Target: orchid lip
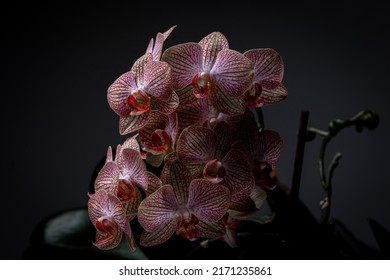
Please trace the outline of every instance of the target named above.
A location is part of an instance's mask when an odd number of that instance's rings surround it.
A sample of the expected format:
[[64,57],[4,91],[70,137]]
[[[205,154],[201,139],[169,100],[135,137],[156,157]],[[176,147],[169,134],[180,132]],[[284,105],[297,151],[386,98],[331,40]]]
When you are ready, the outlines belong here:
[[127,202],[131,200],[131,199],[135,197],[135,188],[131,182],[125,179],[121,179],[120,181],[119,179],[117,190],[117,196],[120,200],[122,202]]
[[193,94],[198,98],[206,98],[210,95],[213,90],[214,86],[214,82],[209,72],[200,72],[195,75],[192,80],[192,85],[194,89]]
[[149,110],[150,108],[151,103],[150,98],[145,92],[139,89],[131,92],[127,99],[127,103],[132,110],[130,114],[131,115],[139,115]]
[[205,166],[203,170],[203,178],[213,183],[217,183],[221,182],[224,178],[226,174],[226,170],[221,162],[216,159],[209,161]]
[[263,99],[261,94],[262,92],[262,87],[260,83],[256,82],[254,82],[251,88],[245,93],[246,101],[247,105],[250,107],[256,107],[254,108],[260,107],[264,105],[264,99]]

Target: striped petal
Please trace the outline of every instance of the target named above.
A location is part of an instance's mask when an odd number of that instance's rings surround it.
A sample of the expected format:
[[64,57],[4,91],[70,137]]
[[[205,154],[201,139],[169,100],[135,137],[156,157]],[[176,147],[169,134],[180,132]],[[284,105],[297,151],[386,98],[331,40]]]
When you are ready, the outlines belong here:
[[231,147],[232,141],[231,135],[228,124],[224,121],[219,121],[213,129],[217,136],[217,138],[215,156],[216,159],[220,160],[224,157]]
[[221,220],[214,222],[209,222],[201,220],[196,226],[198,230],[198,237],[203,238],[218,238],[224,235],[226,231],[225,225],[223,221]]
[[287,98],[288,94],[288,92],[286,88],[283,84],[280,84],[275,87],[271,89],[269,89],[265,87],[262,88],[261,97],[264,101],[264,105],[270,105],[275,104]]
[[[153,59],[154,61],[158,61],[160,58],[162,53],[163,45],[165,41],[170,34],[176,26],[172,26],[171,28],[166,31],[167,32],[161,33],[159,32],[156,37],[155,43],[152,49],[152,51],[149,51],[152,53]],[[152,48],[151,47],[148,47],[148,50]],[[148,45],[150,46],[150,44]]]
[[100,217],[108,216],[113,217],[114,220],[121,226],[125,224],[125,212],[119,199],[113,195],[109,194],[106,190],[101,190],[92,195],[88,202],[88,213],[92,223],[95,225],[97,221]]
[[144,78],[143,82],[145,91],[150,95],[160,99],[166,100],[166,99],[170,98],[172,91],[172,79],[170,66],[166,62],[156,61],[150,61],[145,65],[144,70]]
[[140,243],[141,245],[146,247],[155,246],[163,243],[167,241],[174,233],[176,229],[176,227],[177,219],[173,219],[164,227],[160,230],[151,232],[143,231],[140,238]]
[[140,87],[144,85],[144,70],[145,66],[148,62],[152,61],[152,54],[148,53],[145,54],[136,60],[131,69],[131,72],[133,72],[136,79],[137,87]]
[[160,154],[153,154],[149,152],[146,153],[146,157],[145,159],[147,163],[155,167],[160,167],[163,162],[166,155],[166,153],[165,152]]
[[96,192],[103,189],[104,190],[108,191],[113,190],[118,181],[119,175],[120,173],[118,165],[114,162],[112,161],[108,161],[102,168],[99,172],[95,180],[95,192]]
[[263,87],[263,82],[264,82],[270,85],[273,84],[278,84],[282,81],[284,69],[283,61],[281,57],[275,50],[268,48],[262,49],[256,49],[250,50],[244,53],[244,56],[248,58],[253,64],[254,68],[254,81],[260,82]]
[[166,226],[175,216],[178,206],[177,202],[172,186],[168,185],[164,185],[146,198],[142,201],[138,209],[138,219],[143,228],[147,231],[151,232],[160,230]]
[[190,126],[183,130],[179,137],[177,145],[177,150],[178,156],[184,163],[189,164],[202,164],[214,159],[215,149],[216,151],[217,136],[215,132],[209,128],[197,126]]
[[246,104],[245,100],[243,96],[233,97],[226,94],[218,87],[217,86],[215,90],[209,97],[209,101],[214,108],[218,110],[218,111],[228,115],[240,115],[245,113],[247,107]]
[[171,114],[176,111],[177,106],[178,108],[179,103],[179,99],[175,91],[171,91],[171,94],[169,98],[165,100],[160,99],[152,97],[153,102],[157,109],[159,111],[164,114]]
[[189,189],[189,195],[187,207],[199,220],[210,222],[214,222],[220,220],[226,212],[229,207],[230,203],[230,192],[228,189],[221,185],[214,184],[206,180],[202,179],[196,179],[191,182]]
[[244,218],[254,214],[263,206],[267,198],[267,193],[262,189],[253,189],[249,197],[248,196],[245,200],[238,202],[232,203],[229,209],[230,216],[236,218]]
[[222,33],[218,32],[213,32],[202,39],[199,43],[199,44],[202,48],[202,58],[203,69],[206,71],[210,71],[215,62],[217,58],[218,53],[222,50],[230,48],[229,47],[228,42],[224,35]]
[[190,84],[191,84],[194,75],[202,70],[202,49],[200,45],[196,43],[185,43],[168,48],[163,54],[162,61],[165,61],[171,66],[174,85],[174,90],[180,89]]
[[227,95],[234,97],[240,96],[252,85],[253,79],[253,66],[250,60],[240,53],[236,51],[228,49],[220,51],[217,57],[215,64],[212,69],[211,73],[216,82],[217,86]]
[[278,132],[268,130],[264,130],[258,134],[255,140],[256,142],[254,154],[256,160],[269,163],[269,164],[274,167],[281,153],[283,146],[283,141]]
[[123,234],[122,230],[117,230],[115,234],[103,234],[99,232],[96,233],[95,240],[92,244],[101,250],[109,250],[113,249],[119,245],[121,241]]
[[149,119],[150,115],[150,110],[142,114],[138,115],[121,116],[119,122],[119,131],[121,135],[125,135],[129,133],[133,132],[141,128],[146,125]]
[[176,111],[178,115],[178,134],[180,135],[182,131],[186,128],[190,126],[202,126],[205,120],[208,115],[209,109],[207,99],[200,99],[196,98],[193,102],[184,103],[180,103],[180,104]]
[[137,151],[140,152],[140,149],[138,141],[133,137],[129,137],[129,138],[125,140],[125,142],[121,145],[121,149],[132,149]]
[[121,178],[126,179],[131,182],[136,184],[143,189],[146,190],[148,185],[148,178],[147,173],[146,166],[140,155],[136,150],[130,149],[123,149],[119,163],[119,167],[121,172]]
[[250,194],[254,186],[254,179],[246,156],[240,151],[235,149],[231,149],[222,160],[222,163],[226,171],[226,174],[223,181],[219,183],[227,187],[228,187],[231,192],[233,202],[240,201],[247,198]]
[[146,196],[148,196],[155,192],[157,190],[162,186],[162,181],[154,174],[148,171],[147,173],[148,179],[148,187],[146,191],[145,192]]
[[128,104],[127,99],[131,92],[137,88],[136,78],[133,72],[130,71],[123,74],[113,82],[113,83],[108,89],[107,94],[107,98],[109,105],[114,112],[121,116],[125,116],[129,115],[132,110]]
[[191,174],[186,165],[182,162],[176,157],[174,155],[170,154],[166,160],[160,177],[163,184],[168,184],[172,186],[177,200],[179,205],[182,206],[186,204],[188,200],[188,189],[192,179]]
[[153,134],[154,134],[156,130],[160,130],[165,131],[169,121],[168,116],[163,114],[158,111],[152,111],[148,123],[144,127],[139,130],[139,134],[140,140],[144,149],[151,152],[155,151],[156,153],[166,151],[166,150],[159,151],[162,149],[160,141],[157,141],[157,142],[153,140]]

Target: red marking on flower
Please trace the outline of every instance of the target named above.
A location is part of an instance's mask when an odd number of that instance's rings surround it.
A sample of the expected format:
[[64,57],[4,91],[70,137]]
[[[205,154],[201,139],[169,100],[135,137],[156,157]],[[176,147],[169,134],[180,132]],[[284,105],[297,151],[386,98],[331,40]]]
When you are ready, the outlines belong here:
[[130,114],[133,115],[139,115],[149,110],[150,108],[150,99],[148,95],[141,90],[135,90],[128,96],[127,101],[128,104],[132,110]]
[[151,138],[152,138],[153,147],[150,147],[150,150],[151,149],[158,152],[164,152],[168,150],[170,146],[171,140],[171,139],[168,133],[164,130],[160,129],[156,129],[152,134]]
[[252,171],[255,178],[255,184],[263,188],[263,189],[270,190],[274,189],[276,187],[276,183],[274,177],[273,179],[272,172],[273,174],[272,166],[266,162],[259,162],[255,161],[254,167]]
[[103,216],[98,219],[95,226],[97,230],[104,234],[107,234],[111,236],[116,236],[116,235],[118,232],[118,224],[114,221],[112,217],[108,216]]
[[224,178],[226,174],[226,170],[221,162],[215,159],[210,161],[205,165],[205,166],[203,170],[203,178],[207,180],[214,183],[218,183],[222,181]]
[[198,228],[195,226],[199,223],[199,219],[194,215],[187,212],[185,215],[181,215],[177,223],[177,234],[192,241],[197,239],[198,235]]
[[207,98],[213,90],[214,86],[214,82],[209,72],[202,72],[197,74],[193,77],[192,81],[192,85],[194,89],[193,94],[198,98]]
[[122,202],[128,202],[133,198],[134,198],[136,194],[136,190],[134,186],[133,186],[131,182],[125,179],[120,179],[122,180],[119,180],[117,188],[117,196],[120,200]]
[[256,82],[254,82],[254,83],[250,89],[245,93],[245,99],[248,107],[256,107],[254,108],[260,107],[264,105],[265,101],[262,97],[262,87],[260,83]]

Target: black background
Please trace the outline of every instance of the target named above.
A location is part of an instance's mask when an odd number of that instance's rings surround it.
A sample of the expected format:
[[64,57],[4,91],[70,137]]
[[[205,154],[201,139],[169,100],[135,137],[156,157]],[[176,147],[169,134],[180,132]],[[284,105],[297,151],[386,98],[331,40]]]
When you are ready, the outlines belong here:
[[[165,47],[190,41],[197,42],[212,31],[221,31],[227,38],[231,48],[241,52],[254,48],[274,48],[282,55],[285,65],[284,82],[289,91],[289,97],[282,103],[264,108],[266,127],[278,131],[284,139],[285,145],[278,167],[279,178],[287,185],[291,183],[297,129],[301,110],[310,110],[309,125],[326,129],[328,121],[335,118],[349,118],[361,110],[370,109],[379,114],[380,122],[378,129],[359,134],[351,128],[344,131],[330,145],[327,159],[337,151],[343,152],[343,157],[334,177],[334,206],[332,215],[342,221],[359,239],[376,248],[377,244],[367,223],[367,218],[373,218],[390,230],[389,179],[388,175],[390,111],[388,107],[389,84],[390,40],[388,9],[371,1],[369,6],[350,7],[328,6],[322,0],[313,5],[297,5],[265,4],[260,1],[237,1],[233,4],[207,1],[190,2],[177,5],[167,2],[157,4],[145,2],[134,5],[108,4],[80,5],[60,4],[19,6],[1,10],[1,17],[1,136],[2,140],[0,221],[1,259],[19,259],[28,245],[30,233],[41,219],[58,211],[86,205],[88,188],[94,167],[104,154],[109,145],[114,146],[126,140],[118,132],[118,118],[107,104],[106,89],[117,77],[128,70],[137,58],[143,54],[150,38],[174,25],[178,25],[166,42]],[[323,195],[320,184],[317,163],[320,141],[317,139],[306,146],[301,189],[301,199],[312,211],[319,218],[319,202]]]

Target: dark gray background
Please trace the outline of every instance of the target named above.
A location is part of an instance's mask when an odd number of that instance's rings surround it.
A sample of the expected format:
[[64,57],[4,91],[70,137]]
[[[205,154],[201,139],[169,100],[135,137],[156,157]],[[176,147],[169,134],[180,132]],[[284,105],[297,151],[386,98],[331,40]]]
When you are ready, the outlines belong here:
[[[234,4],[212,4],[206,1],[183,4],[175,10],[169,2],[157,4],[146,3],[135,6],[69,6],[57,4],[53,6],[24,6],[3,10],[1,20],[1,63],[2,121],[1,202],[0,259],[18,259],[27,246],[30,233],[40,220],[57,211],[86,205],[88,187],[93,169],[110,145],[114,146],[126,139],[118,133],[118,118],[107,104],[106,89],[117,77],[129,69],[135,60],[144,53],[150,38],[174,25],[178,25],[166,42],[166,47],[189,41],[198,41],[211,32],[220,31],[227,37],[231,48],[243,52],[249,49],[269,47],[279,51],[285,62],[284,82],[289,91],[289,97],[281,104],[263,108],[267,128],[276,130],[284,137],[285,145],[278,167],[280,180],[290,185],[300,110],[310,110],[310,125],[325,129],[332,118],[349,118],[362,109],[371,109],[380,115],[380,126],[374,131],[365,131],[360,135],[352,129],[344,130],[329,147],[329,156],[339,150],[344,156],[334,176],[334,206],[332,215],[340,220],[361,240],[376,248],[377,246],[366,219],[373,218],[390,230],[389,180],[388,173],[390,111],[388,107],[389,83],[389,10],[372,2],[370,7],[332,7],[318,1],[315,6],[266,4],[256,1],[239,1]],[[306,146],[300,199],[319,217],[319,201],[322,197],[316,160],[321,142],[317,139]]]

